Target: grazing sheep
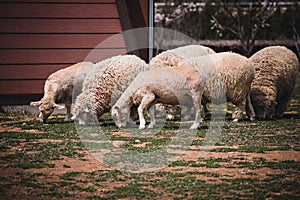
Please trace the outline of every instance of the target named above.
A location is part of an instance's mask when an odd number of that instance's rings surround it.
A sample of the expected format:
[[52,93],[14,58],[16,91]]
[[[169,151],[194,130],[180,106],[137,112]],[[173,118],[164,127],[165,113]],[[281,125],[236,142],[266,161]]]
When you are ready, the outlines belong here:
[[31,102],[30,105],[39,106],[39,117],[41,122],[45,123],[48,118],[53,112],[55,108],[62,109],[65,107],[63,105],[59,105],[56,103],[64,103],[66,107],[67,111],[65,121],[67,122],[71,120],[71,112],[72,96],[75,80],[83,80],[85,75],[77,72],[83,69],[88,69],[93,67],[93,63],[89,62],[81,62],[66,68],[57,71],[51,74],[47,79],[44,86],[44,94],[43,98],[39,101],[35,102]]
[[253,67],[250,63],[247,58],[238,54],[229,52],[223,52],[200,57],[196,57],[188,59],[178,64],[180,66],[185,67],[191,65],[197,68],[198,70],[203,72],[207,77],[207,82],[202,99],[202,103],[205,109],[207,108],[206,103],[213,103],[218,104],[227,102],[225,100],[232,102],[236,107],[232,115],[235,122],[241,119],[243,111],[247,110],[247,114],[250,118],[250,120],[254,120],[255,114],[251,103],[249,94],[250,90],[251,83],[254,78],[255,72]]
[[138,106],[138,113],[140,122],[139,129],[144,129],[146,122],[143,115],[144,109],[148,109],[151,121],[148,128],[152,128],[155,126],[154,105],[160,103],[172,105],[176,105],[180,104],[189,106],[194,105],[196,114],[194,122],[190,129],[197,129],[202,121],[200,110],[201,112],[201,98],[204,90],[205,80],[201,74],[193,67],[189,67],[181,68],[176,66],[172,68],[168,67],[155,67],[151,66],[149,70],[141,72],[123,94],[112,108],[112,116],[115,122],[118,127],[126,127],[126,123],[129,111],[132,106]]
[[[208,47],[200,45],[187,45],[185,46],[184,46],[169,50],[167,50],[159,54],[150,60],[150,65],[155,65],[163,67],[166,66],[173,67],[178,65],[178,63],[184,61],[184,60],[189,58],[202,56],[215,53],[215,51]],[[166,106],[168,105],[164,106],[166,111],[167,119],[172,119],[179,118],[180,114],[180,106]],[[184,119],[188,119],[190,115],[190,110],[188,109]]]
[[172,66],[177,66],[179,62],[183,61],[183,60],[188,58],[201,56],[216,53],[210,48],[205,46],[199,45],[186,45],[188,46],[184,46],[169,50],[167,50],[159,54],[151,59],[149,63],[151,65],[155,65],[164,67],[165,66],[174,67]]
[[72,119],[75,120],[75,119],[79,120],[79,124],[83,125],[87,123],[95,123],[102,115],[110,110],[113,103],[120,97],[122,93],[136,76],[139,72],[145,69],[146,64],[143,60],[138,57],[134,55],[123,55],[119,56],[115,56],[95,64],[95,68],[85,80],[84,79],[82,92],[76,99],[75,104],[73,110],[73,115]]
[[254,66],[256,71],[255,77],[252,83],[250,93],[252,102],[256,116],[260,119],[271,119],[275,117],[278,118],[282,117],[287,108],[288,103],[292,95],[296,82],[297,77],[299,72],[299,62],[297,56],[290,50],[283,46],[271,46],[263,49],[257,52],[249,58],[249,59]]

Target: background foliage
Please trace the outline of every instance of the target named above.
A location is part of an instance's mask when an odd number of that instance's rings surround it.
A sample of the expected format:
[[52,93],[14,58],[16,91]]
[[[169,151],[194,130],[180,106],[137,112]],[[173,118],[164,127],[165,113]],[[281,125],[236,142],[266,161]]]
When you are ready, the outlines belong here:
[[[230,30],[237,30],[239,25],[240,25],[244,35],[244,39],[247,40],[251,35],[251,31],[253,27],[258,29],[254,40],[295,40],[295,50],[299,52],[300,12],[300,4],[298,0],[282,1],[278,1],[258,0],[260,1],[248,0],[239,1],[235,0],[197,0],[156,0],[155,3],[156,12],[155,19],[155,26],[159,26],[179,31],[186,34],[196,40],[243,40]],[[268,7],[265,13],[261,11],[265,4],[274,5]],[[263,22],[256,27],[255,20]],[[267,12],[269,12],[269,16],[265,17]],[[214,19],[216,19],[219,24],[216,24]],[[261,12],[262,16],[256,16]],[[243,52],[247,54],[251,52]],[[221,27],[217,25],[223,25]]]

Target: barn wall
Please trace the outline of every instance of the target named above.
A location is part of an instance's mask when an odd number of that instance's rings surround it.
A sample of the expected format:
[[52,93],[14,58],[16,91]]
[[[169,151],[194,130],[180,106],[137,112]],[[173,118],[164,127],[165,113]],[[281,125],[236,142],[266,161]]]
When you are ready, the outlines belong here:
[[[115,39],[108,44],[97,46],[106,39],[122,31],[119,12],[117,6],[116,0],[28,0],[22,1],[14,0],[0,1],[0,72],[0,105],[19,104],[28,104],[31,100],[42,97],[44,81],[51,73],[86,59],[89,61],[96,62],[105,58],[126,53],[126,44],[122,36]],[[93,49],[93,55],[89,54]]]

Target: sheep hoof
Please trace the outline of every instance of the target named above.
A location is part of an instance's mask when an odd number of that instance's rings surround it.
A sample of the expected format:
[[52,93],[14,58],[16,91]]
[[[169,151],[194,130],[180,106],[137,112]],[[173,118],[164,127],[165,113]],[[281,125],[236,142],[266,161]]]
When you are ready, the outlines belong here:
[[148,126],[148,129],[150,129],[154,128],[155,125],[150,123]]
[[64,122],[71,122],[74,121],[70,118],[66,118],[65,117]]
[[194,130],[198,128],[199,126],[199,124],[194,124],[189,128],[192,130]]
[[79,125],[84,126],[86,125],[86,122],[81,120],[79,120]]
[[145,126],[139,126],[139,129],[145,129]]
[[175,117],[171,114],[166,114],[166,119],[169,120],[173,120]]
[[191,115],[185,115],[183,118],[184,121],[186,121],[190,119],[191,117]]
[[238,119],[234,119],[233,122],[238,122],[240,120]]
[[254,115],[253,117],[252,115],[250,118],[250,121],[254,121],[255,119]]

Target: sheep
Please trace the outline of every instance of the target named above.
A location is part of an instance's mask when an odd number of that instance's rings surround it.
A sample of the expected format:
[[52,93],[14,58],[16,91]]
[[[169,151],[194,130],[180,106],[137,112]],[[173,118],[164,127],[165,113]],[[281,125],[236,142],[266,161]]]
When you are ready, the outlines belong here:
[[[78,73],[80,70],[93,67],[93,63],[89,62],[81,62],[68,67],[57,71],[48,76],[44,86],[44,95],[40,101],[32,102],[31,101],[30,105],[35,106],[39,106],[39,117],[41,122],[45,123],[48,118],[53,112],[55,108],[62,109],[66,107],[67,111],[66,116],[64,121],[67,122],[71,121],[71,114],[72,94],[75,82],[75,80],[83,80],[85,74]],[[64,103],[66,106],[58,105],[58,103]]]
[[183,67],[191,65],[195,67],[200,71],[202,71],[207,77],[207,83],[203,94],[202,103],[204,108],[207,112],[207,103],[213,103],[218,104],[225,103],[226,99],[234,104],[236,107],[232,115],[233,121],[236,122],[242,118],[242,114],[245,109],[251,121],[254,120],[255,115],[249,94],[252,81],[255,75],[254,67],[250,63],[247,58],[243,56],[236,53],[227,52],[223,52],[204,56],[191,58],[177,64]]
[[155,104],[160,103],[174,105],[180,104],[189,106],[193,103],[196,113],[194,122],[190,128],[191,129],[197,129],[202,121],[200,112],[201,110],[201,99],[204,89],[205,81],[205,77],[193,67],[180,68],[176,66],[172,68],[168,67],[157,67],[149,66],[150,69],[140,73],[119,99],[113,107],[111,112],[114,122],[119,128],[126,127],[126,123],[128,115],[132,106],[138,106],[138,112],[140,124],[138,129],[144,129],[146,124],[143,114],[144,109],[148,109],[151,121],[147,128],[154,128],[155,124],[154,107]]
[[254,109],[256,115],[258,119],[264,119],[281,118],[284,114],[287,108],[288,103],[293,93],[299,71],[299,61],[296,55],[292,51],[287,48],[283,46],[271,46],[264,48],[257,52],[249,58],[250,62],[254,65],[256,72],[255,77],[252,83],[251,88],[250,94]]
[[145,61],[134,55],[119,55],[121,56],[116,56],[95,64],[95,69],[91,73],[91,75],[84,80],[83,85],[82,93],[76,98],[74,107],[73,108],[73,120],[78,120],[80,125],[84,125],[88,123],[96,123],[99,118],[105,113],[110,111],[111,107],[116,100],[120,97],[122,93],[139,72],[145,69],[146,65]]
[[[169,50],[167,50],[159,54],[150,60],[149,64],[152,65],[162,66],[167,66],[172,67],[177,66],[179,62],[183,61],[188,58],[197,57],[205,55],[217,53],[215,51],[208,47],[200,45],[185,45],[187,46],[183,46]],[[180,116],[180,106],[167,106],[167,105],[163,107],[165,107],[167,118],[171,120],[177,118]],[[184,118],[184,119],[188,119],[190,116],[190,109],[188,109]],[[162,107],[164,106],[159,106]]]
[[177,66],[178,63],[183,60],[188,58],[201,56],[215,53],[215,51],[208,47],[200,45],[188,45],[180,47],[174,49],[168,50],[165,51],[152,58],[149,63],[151,65],[162,66],[171,66],[169,67]]

